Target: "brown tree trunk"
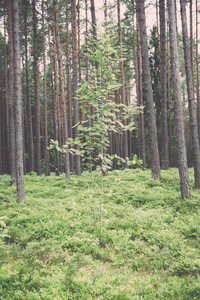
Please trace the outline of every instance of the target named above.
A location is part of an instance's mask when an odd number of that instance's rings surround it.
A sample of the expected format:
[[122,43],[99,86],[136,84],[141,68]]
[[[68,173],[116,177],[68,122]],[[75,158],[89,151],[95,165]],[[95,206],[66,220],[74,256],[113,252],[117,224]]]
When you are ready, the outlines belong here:
[[40,104],[39,100],[38,81],[38,58],[37,39],[37,18],[36,13],[35,0],[32,0],[33,12],[33,34],[34,54],[34,87],[35,107],[35,130],[36,156],[36,161],[37,175],[41,175],[41,152],[40,131]]
[[[54,21],[56,40],[57,51],[58,59],[59,70],[60,90],[60,97],[61,111],[61,115],[63,126],[63,143],[66,144],[68,140],[68,128],[67,124],[66,107],[65,101],[64,84],[63,70],[62,61],[61,49],[59,31],[58,25],[57,10],[57,5],[56,0],[53,0]],[[69,157],[69,153],[68,151],[65,155],[65,166],[66,178],[69,179],[70,177],[70,170]]]
[[170,52],[171,61],[172,75],[173,84],[174,100],[175,117],[176,125],[176,131],[178,151],[179,168],[179,172],[181,189],[181,193],[182,199],[189,199],[191,194],[190,189],[188,170],[186,149],[185,142],[184,129],[183,114],[181,98],[181,86],[180,82],[179,63],[178,51],[176,26],[175,13],[174,0],[167,0],[168,11],[169,19],[169,25],[170,47],[171,51]]
[[10,144],[10,166],[11,170],[12,182],[14,185],[15,181],[15,134],[14,113],[14,97],[13,82],[14,78],[13,71],[13,42],[12,21],[12,17],[11,0],[8,0],[7,4],[8,14],[8,24],[9,44],[9,89],[8,96],[9,112],[9,116],[10,130],[9,134],[10,140],[9,138]]
[[21,78],[21,66],[20,49],[19,26],[19,13],[18,0],[13,0],[12,3],[13,37],[13,44],[14,78],[14,97],[15,119],[15,135],[16,157],[16,172],[17,194],[20,203],[25,203],[24,180],[24,176],[23,153],[23,123],[22,118],[23,114],[22,107],[22,101]]
[[198,131],[199,143],[200,141],[200,89],[199,72],[199,51],[198,49],[199,45],[199,41],[198,22],[198,0],[196,0],[196,69],[197,75],[196,73],[197,79],[196,86],[197,104],[197,115],[198,127]]
[[[73,92],[74,112],[74,139],[79,138],[79,132],[78,128],[79,118],[79,104],[77,91],[78,87],[78,67],[77,48],[77,34],[76,15],[76,0],[72,0],[71,4],[72,6],[72,37],[73,51],[73,55],[72,59],[73,63]],[[81,170],[80,155],[76,155],[75,158],[75,171],[76,175],[80,176],[81,174]],[[76,149],[79,150],[79,148],[76,144]]]
[[[139,26],[138,11],[136,8],[136,27],[137,39],[135,39],[135,35],[134,33],[133,52],[134,63],[135,75],[136,84],[137,104],[138,108],[143,107],[142,83],[142,74],[141,67],[142,69],[141,62],[141,52],[140,39]],[[143,170],[146,168],[146,155],[145,144],[144,123],[144,114],[141,110],[137,116],[137,133],[138,137],[139,155],[143,162],[142,166]],[[137,55],[136,53],[136,49],[135,45],[137,44]]]
[[193,47],[193,1],[195,0],[190,0],[190,50],[191,66],[191,72],[192,78],[193,88],[194,86],[194,62]]
[[146,21],[144,5],[144,0],[141,1],[137,0],[139,21],[140,32],[141,44],[142,62],[144,90],[145,94],[148,123],[149,132],[149,136],[150,150],[151,158],[152,178],[160,180],[160,166],[158,146],[157,135],[157,131],[156,127],[155,118],[153,98],[151,80],[149,61],[148,51],[147,36],[146,25]]
[[46,78],[46,52],[45,37],[45,33],[44,14],[44,0],[42,0],[42,21],[43,39],[43,60],[44,76],[43,80],[44,92],[44,148],[45,166],[45,176],[50,176],[50,170],[49,159],[48,140],[48,134],[47,115],[47,97]]
[[[67,101],[68,115],[67,113],[68,119],[68,132],[69,138],[73,138],[72,123],[72,108],[71,89],[71,84],[70,65],[70,48],[69,29],[69,8],[68,1],[70,0],[66,0],[66,37],[67,41],[66,52],[67,57],[65,58],[67,59],[66,66],[67,84]],[[74,172],[74,162],[73,155],[71,154],[69,154],[70,165],[70,169],[73,174]]]
[[198,131],[196,115],[195,104],[194,88],[192,76],[192,72],[190,52],[189,42],[188,37],[187,24],[186,13],[185,0],[180,0],[181,6],[182,29],[183,37],[184,52],[186,76],[187,82],[188,103],[189,105],[190,123],[193,152],[194,173],[195,177],[195,187],[196,189],[200,189],[200,151],[199,146]]
[[29,171],[34,171],[34,153],[33,136],[32,117],[31,105],[30,86],[30,73],[29,69],[28,52],[27,30],[27,0],[24,0],[25,8],[24,25],[25,23],[25,52],[26,72],[26,96],[27,116],[27,125],[28,137],[27,144],[28,148],[28,152],[29,160],[28,158],[29,166]]
[[[121,86],[121,103],[124,105],[126,105],[125,85],[124,80],[124,70],[123,61],[122,42],[121,24],[120,7],[120,0],[118,0],[117,3],[118,21],[118,25],[119,43],[119,49],[120,67]],[[123,136],[123,156],[124,158],[128,158],[128,144],[127,131],[124,131]],[[127,124],[126,120],[124,120],[124,126],[128,125]]]
[[165,23],[166,25],[165,18],[165,0],[161,0],[159,1],[160,11],[160,49],[161,79],[161,85],[162,105],[162,143],[161,164],[161,168],[165,170],[169,169],[169,163],[168,144],[168,134],[167,113],[167,93],[166,86],[167,88],[166,79],[166,28]]

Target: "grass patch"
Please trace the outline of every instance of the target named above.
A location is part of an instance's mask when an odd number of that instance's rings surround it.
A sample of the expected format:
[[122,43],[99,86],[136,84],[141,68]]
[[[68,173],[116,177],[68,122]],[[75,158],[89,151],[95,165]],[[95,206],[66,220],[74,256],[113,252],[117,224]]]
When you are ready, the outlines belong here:
[[[103,233],[100,235],[100,214],[99,210],[100,188],[100,179],[97,172],[94,177],[94,187],[92,192],[90,186],[90,174],[85,171],[81,177],[74,176],[68,181],[62,176],[38,177],[33,174],[25,175],[26,204],[18,205],[16,198],[16,187],[10,186],[10,176],[0,176],[0,299],[28,299],[32,300],[37,299],[53,300],[66,299],[164,299],[200,299],[200,192],[193,189],[191,199],[187,201],[182,201],[180,194],[178,170],[174,169],[163,171],[161,181],[152,180],[150,171],[135,169],[127,172],[119,171],[114,171],[104,178],[104,193],[103,197],[104,205]],[[91,220],[91,199],[94,199],[93,209],[95,218]],[[194,186],[192,169],[189,169],[191,186]]]

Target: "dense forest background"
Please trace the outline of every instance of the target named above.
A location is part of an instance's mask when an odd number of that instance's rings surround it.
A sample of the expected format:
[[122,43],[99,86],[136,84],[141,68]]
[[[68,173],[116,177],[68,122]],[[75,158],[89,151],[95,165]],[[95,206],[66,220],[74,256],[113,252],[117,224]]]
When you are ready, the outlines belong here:
[[[160,179],[160,168],[165,170],[171,167],[179,167],[182,199],[189,198],[190,194],[186,168],[195,166],[195,187],[200,189],[199,137],[200,133],[199,66],[199,1],[193,1],[133,1],[119,0],[111,3],[104,0],[103,6],[99,9],[99,1],[78,0],[38,1],[32,0],[6,1],[0,0],[1,23],[0,40],[0,174],[8,173],[18,182],[23,173],[37,172],[40,176],[43,172],[48,177],[52,171],[58,174],[65,172],[68,179],[72,173],[79,175],[86,169],[94,170],[100,165],[104,173],[113,169],[130,167],[142,162],[142,169],[151,168],[153,179]],[[155,12],[155,23],[152,28],[147,30],[144,5],[147,11]],[[19,37],[19,57],[16,53],[17,43],[17,33]],[[18,161],[22,166],[23,172],[19,171]],[[23,137],[19,140],[20,127]],[[20,62],[16,68],[16,56]],[[22,160],[17,156],[21,150]],[[17,73],[21,78],[21,82],[17,80]],[[16,34],[16,24],[20,24]],[[16,121],[21,114],[21,121]]]

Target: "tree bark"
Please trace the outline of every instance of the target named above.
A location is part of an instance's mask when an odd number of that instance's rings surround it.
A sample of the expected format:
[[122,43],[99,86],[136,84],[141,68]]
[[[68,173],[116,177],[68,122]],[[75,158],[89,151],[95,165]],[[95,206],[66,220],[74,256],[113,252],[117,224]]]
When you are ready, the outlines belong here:
[[7,4],[8,14],[8,24],[9,44],[9,89],[8,93],[9,115],[10,130],[9,134],[10,150],[10,166],[11,170],[12,182],[14,185],[15,181],[15,134],[14,113],[14,97],[13,82],[14,78],[13,63],[13,43],[12,14],[11,0],[8,0]]
[[189,199],[191,194],[189,181],[187,161],[187,158],[185,142],[184,129],[183,114],[181,98],[181,86],[180,82],[179,63],[178,51],[176,26],[175,13],[174,0],[167,0],[168,11],[169,19],[169,27],[170,47],[171,51],[170,52],[171,61],[172,75],[173,86],[174,100],[175,118],[176,124],[176,133],[177,139],[178,155],[179,171],[181,191],[182,200]]
[[[65,101],[64,84],[63,70],[62,61],[61,49],[59,31],[58,25],[57,8],[57,1],[55,0],[53,0],[54,21],[55,31],[56,41],[58,60],[59,70],[60,90],[60,97],[61,111],[61,115],[63,126],[63,143],[66,144],[68,140],[68,128],[67,124],[66,107]],[[70,177],[70,170],[69,157],[69,153],[68,151],[65,155],[65,166],[66,178],[69,179]]]
[[25,51],[26,71],[26,94],[27,114],[27,122],[28,138],[27,143],[28,147],[29,165],[29,171],[34,171],[34,154],[33,135],[32,116],[31,105],[30,86],[30,73],[29,69],[28,50],[27,31],[27,0],[24,0],[25,4],[25,14],[24,18],[25,30]]
[[[67,109],[68,115],[67,113],[68,119],[68,134],[70,138],[73,138],[72,123],[72,108],[71,89],[71,84],[70,65],[70,47],[69,28],[69,6],[68,1],[70,0],[66,0],[66,40],[67,44],[66,49],[66,60],[67,58],[66,66],[67,84],[67,105],[68,111]],[[69,154],[70,164],[70,169],[73,174],[74,172],[74,162],[73,155],[71,154]]]
[[44,0],[42,0],[42,21],[43,39],[43,60],[44,76],[43,80],[44,94],[44,148],[45,166],[45,176],[50,176],[50,170],[49,159],[48,140],[48,134],[47,115],[47,97],[46,78],[46,52],[45,37],[45,33],[44,14]]
[[[120,5],[120,0],[118,0],[117,3],[118,25],[119,43],[119,49],[120,67],[121,86],[121,103],[124,105],[126,105],[126,101],[125,96],[126,98],[125,92],[124,73],[123,59],[122,44],[122,39],[121,24]],[[125,159],[128,158],[128,144],[127,131],[124,131],[123,136],[123,156]],[[128,125],[127,124],[126,120],[124,120],[124,126]]]
[[17,192],[17,196],[21,204],[25,202],[24,179],[24,175],[23,152],[23,123],[22,119],[23,115],[22,106],[22,101],[21,78],[21,66],[20,49],[19,26],[19,13],[18,0],[13,0],[12,3],[13,37],[13,48],[14,70],[14,91],[15,125],[15,135],[16,157],[16,172]]
[[199,44],[199,40],[198,21],[198,0],[196,0],[196,65],[197,75],[196,73],[197,79],[196,86],[197,104],[197,117],[198,127],[198,131],[199,143],[200,141],[200,89],[199,72],[199,48],[198,50]]
[[157,136],[157,132],[155,120],[155,116],[152,90],[150,70],[149,61],[147,40],[146,21],[144,5],[144,0],[141,1],[137,0],[136,3],[137,3],[139,20],[139,21],[141,44],[142,61],[143,77],[144,90],[146,97],[146,104],[148,123],[149,134],[150,152],[151,156],[151,160],[152,178],[160,180],[160,166],[158,146]]
[[196,115],[195,104],[194,88],[192,76],[192,69],[191,64],[190,50],[188,36],[187,24],[186,13],[185,0],[180,0],[181,6],[182,29],[183,37],[184,52],[185,64],[186,76],[187,84],[188,102],[189,106],[190,122],[191,133],[193,152],[194,173],[195,177],[195,187],[196,189],[200,189],[200,151],[199,146],[198,131]]
[[[78,67],[77,48],[77,33],[76,14],[76,0],[72,0],[72,33],[73,55],[72,59],[73,63],[73,92],[74,112],[74,139],[78,138],[79,140],[79,132],[78,128],[79,118],[79,103],[77,91],[78,87]],[[75,158],[75,171],[76,175],[80,176],[81,174],[81,170],[80,155],[76,155]],[[76,149],[79,150],[79,146],[76,146]]]
[[37,18],[36,13],[35,0],[32,0],[33,12],[33,34],[34,54],[34,87],[35,107],[35,128],[36,156],[36,161],[37,175],[41,175],[41,151],[40,132],[40,104],[39,97],[38,84],[39,86],[38,79],[38,61],[37,32]]

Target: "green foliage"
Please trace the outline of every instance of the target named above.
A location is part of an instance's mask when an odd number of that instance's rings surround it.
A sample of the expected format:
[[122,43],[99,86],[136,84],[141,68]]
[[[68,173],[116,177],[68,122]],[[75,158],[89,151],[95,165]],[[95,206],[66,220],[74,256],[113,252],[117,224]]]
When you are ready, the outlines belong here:
[[[179,177],[177,168],[163,171],[161,181],[153,181],[150,170],[144,172],[139,168],[127,171],[115,170],[104,177],[104,188],[103,192],[104,204],[104,232],[100,234],[99,227],[100,221],[99,212],[99,200],[94,200],[94,207],[96,227],[94,228],[89,207],[91,200],[90,176],[89,172],[84,172],[80,178],[72,174],[71,180],[66,181],[64,174],[60,176],[40,177],[29,175],[25,175],[26,204],[20,205],[16,202],[15,187],[6,185],[1,185],[0,200],[0,299],[20,299],[166,299],[200,299],[200,282],[199,278],[200,262],[200,209],[200,199],[199,192],[193,188],[192,196],[190,201],[181,201],[179,190]],[[100,180],[100,174],[95,172],[92,194],[93,199],[98,199],[101,191]],[[193,169],[189,171],[192,179]],[[194,187],[193,180],[190,185]]]

